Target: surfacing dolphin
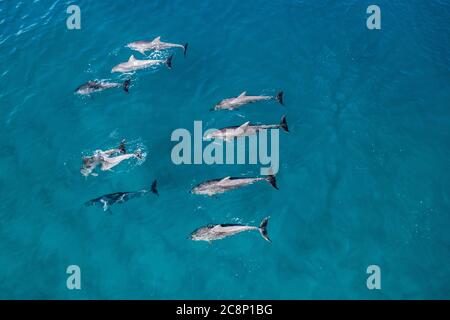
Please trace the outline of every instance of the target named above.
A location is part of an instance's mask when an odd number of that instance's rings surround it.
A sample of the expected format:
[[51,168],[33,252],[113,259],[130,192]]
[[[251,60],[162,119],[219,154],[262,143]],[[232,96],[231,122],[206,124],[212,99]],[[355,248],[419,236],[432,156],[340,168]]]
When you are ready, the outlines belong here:
[[206,241],[210,243],[211,241],[218,240],[246,231],[254,230],[258,230],[263,238],[270,243],[271,241],[268,235],[267,228],[269,217],[265,217],[262,221],[259,227],[254,226],[250,226],[239,224],[224,224],[210,225],[203,227],[197,229],[190,234],[190,239],[196,241]]
[[89,81],[86,83],[78,87],[75,91],[76,94],[83,95],[89,95],[93,93],[102,91],[106,89],[122,87],[125,92],[127,93],[129,92],[129,88],[131,81],[129,78],[122,83],[111,82],[102,80],[100,81]]
[[82,162],[82,166],[80,170],[81,174],[87,177],[90,175],[96,176],[99,174],[93,172],[97,166],[103,162],[105,158],[113,156],[115,154],[126,154],[125,140],[122,140],[118,148],[108,150],[104,151],[100,150],[96,150],[92,156],[83,157]]
[[154,50],[159,51],[172,48],[182,48],[184,53],[184,56],[186,56],[187,49],[188,47],[188,43],[183,44],[185,45],[177,44],[173,43],[163,42],[160,40],[161,36],[157,37],[151,41],[139,41],[133,42],[128,44],[127,47],[133,50],[140,52],[140,53],[145,55],[145,52]]
[[220,102],[210,110],[237,110],[240,106],[261,101],[274,100],[278,101],[282,105],[284,105],[283,98],[283,91],[278,92],[275,96],[266,96],[262,95],[254,96],[247,95],[247,91],[243,91],[239,96],[225,99]]
[[172,62],[173,54],[171,54],[167,59],[161,60],[163,59],[155,60],[139,60],[134,57],[134,55],[131,55],[128,61],[126,62],[121,63],[113,67],[111,72],[113,73],[116,72],[125,73],[148,68],[153,66],[157,66],[161,64],[165,64],[170,70],[172,67]]
[[92,156],[83,157],[83,161],[82,166],[80,170],[81,174],[87,177],[90,175],[97,176],[98,174],[93,172],[98,165],[101,165],[101,171],[108,171],[118,165],[122,162],[129,159],[134,158],[143,161],[144,157],[140,148],[136,149],[133,153],[127,153],[125,146],[125,140],[122,140],[120,146],[116,149],[112,149],[104,151],[100,150],[96,150]]
[[205,140],[216,139],[221,139],[226,141],[230,141],[238,137],[248,136],[257,134],[257,132],[261,130],[276,129],[280,128],[289,133],[288,125],[287,124],[286,117],[283,115],[279,124],[263,125],[253,125],[247,122],[239,126],[232,126],[219,129],[205,135],[204,138]]
[[157,181],[155,179],[151,186],[150,190],[143,190],[132,192],[120,192],[109,194],[107,194],[91,200],[85,203],[86,206],[91,206],[98,205],[102,207],[104,211],[109,210],[109,207],[115,204],[123,203],[131,199],[143,196],[149,193],[152,193],[158,195],[157,185]]
[[209,180],[199,184],[190,190],[190,193],[200,195],[214,196],[220,194],[252,184],[256,182],[262,181],[266,181],[272,185],[272,187],[278,190],[279,189],[276,183],[275,175],[269,175],[266,177],[247,177],[249,178],[231,177],[229,176],[224,178],[216,179]]

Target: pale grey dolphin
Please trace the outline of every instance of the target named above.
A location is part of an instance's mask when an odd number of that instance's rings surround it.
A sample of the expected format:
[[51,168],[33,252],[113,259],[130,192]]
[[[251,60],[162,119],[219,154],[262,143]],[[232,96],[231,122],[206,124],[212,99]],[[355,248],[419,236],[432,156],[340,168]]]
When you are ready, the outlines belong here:
[[[98,165],[101,165],[101,171],[107,171],[118,165],[123,161],[128,159],[135,158],[140,160],[144,160],[142,152],[140,149],[136,149],[134,153],[127,153],[125,147],[125,140],[123,140],[120,145],[117,149],[112,149],[104,151],[100,150],[96,150],[92,156],[84,157],[83,160],[82,166],[80,170],[81,174],[86,177],[90,175],[97,176],[98,174],[93,172]],[[120,155],[113,156],[118,153]]]
[[165,42],[161,41],[160,36],[159,36],[154,39],[150,41],[136,41],[128,44],[127,47],[131,49],[139,52],[145,55],[145,52],[154,50],[159,51],[172,48],[182,48],[184,53],[184,56],[186,56],[187,49],[188,47],[188,43],[185,43],[184,45],[172,43]]
[[172,66],[172,62],[173,54],[166,59],[164,60],[158,59],[160,60],[139,60],[134,57],[134,55],[131,55],[128,61],[119,64],[114,67],[113,68],[111,72],[119,72],[123,73],[130,72],[155,66],[162,64],[165,64],[170,70]]
[[143,159],[142,150],[138,149],[133,153],[124,154],[113,157],[102,157],[101,164],[101,170],[103,171],[107,171],[120,164],[122,161],[134,158],[141,160]]
[[210,110],[235,110],[239,108],[239,107],[243,105],[260,101],[274,100],[278,101],[282,105],[284,105],[283,98],[283,91],[278,92],[275,96],[267,96],[261,95],[255,96],[247,95],[247,91],[243,91],[239,96],[225,99],[220,102]]
[[82,95],[89,95],[93,93],[102,91],[106,89],[122,87],[125,92],[127,93],[129,92],[129,88],[131,81],[129,78],[122,83],[110,82],[105,80],[95,81],[90,81],[78,87],[75,91],[75,93]]
[[210,225],[203,227],[197,229],[190,234],[190,239],[196,241],[205,241],[210,242],[215,240],[219,240],[224,238],[230,236],[246,231],[254,230],[258,230],[263,238],[270,243],[271,241],[268,235],[267,228],[269,217],[265,217],[262,221],[259,227],[254,226],[250,226],[239,224],[224,224]]
[[232,126],[219,129],[205,135],[204,138],[205,140],[216,139],[221,139],[226,141],[230,141],[237,137],[240,137],[254,135],[260,130],[266,129],[275,129],[282,128],[284,131],[289,132],[288,126],[287,124],[286,117],[283,115],[279,124],[263,125],[253,125],[249,123],[251,122],[246,122],[239,126]]
[[82,162],[82,166],[80,170],[81,174],[86,177],[90,175],[97,176],[97,173],[93,173],[97,165],[101,164],[104,158],[109,157],[115,154],[126,154],[125,141],[126,140],[122,140],[118,148],[108,150],[104,151],[100,150],[96,150],[92,156],[83,157]]
[[208,181],[201,183],[191,189],[190,193],[200,195],[214,196],[220,194],[252,184],[256,182],[262,181],[266,181],[270,183],[274,188],[278,190],[275,175],[269,175],[266,177],[249,177],[245,178],[237,177],[231,177],[229,176],[224,178],[208,180]]

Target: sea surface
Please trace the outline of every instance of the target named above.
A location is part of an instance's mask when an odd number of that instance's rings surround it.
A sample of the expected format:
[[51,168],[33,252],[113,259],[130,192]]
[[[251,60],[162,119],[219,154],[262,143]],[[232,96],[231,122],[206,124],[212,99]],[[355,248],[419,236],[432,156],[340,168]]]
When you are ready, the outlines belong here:
[[[450,298],[450,1],[438,0],[376,0],[381,10],[381,30],[368,30],[366,9],[374,1],[261,0],[193,1],[169,0],[66,1],[44,0],[24,1],[0,0],[0,299],[413,299]],[[188,194],[193,186],[210,178],[259,175],[259,165],[175,165],[171,159],[171,133],[179,127],[192,131],[194,120],[203,121],[204,128],[240,125],[245,122],[277,123],[284,113],[291,132],[280,132],[280,169],[277,175],[279,192],[264,182],[212,198]],[[128,75],[111,74],[111,68],[134,54],[139,60],[146,57],[125,47],[135,40],[151,40],[159,35],[165,41],[190,45],[185,58],[181,49],[174,49],[173,69],[162,66]],[[125,161],[111,171],[86,178],[80,174],[81,158],[97,150],[115,147],[126,138],[130,152],[139,147],[146,153],[145,161]],[[255,230],[211,243],[188,240],[190,232],[206,224],[235,223],[258,225],[265,216],[270,216],[268,231],[273,242],[269,245]],[[157,178],[160,196],[150,195],[112,207],[110,213],[83,205],[86,201],[107,193],[146,189]],[[218,101],[241,93],[274,95],[279,89],[284,91],[285,107],[273,101],[245,106],[237,111],[209,111]],[[73,93],[78,86],[94,78],[121,81],[131,77],[130,94],[114,88],[85,98]],[[66,25],[68,5],[75,4],[81,8],[81,30],[69,30]],[[81,270],[81,290],[69,290],[66,285],[68,265],[78,265]],[[381,272],[381,290],[369,290],[366,285],[369,265],[379,265]],[[166,58],[169,52],[148,52],[150,58]]]

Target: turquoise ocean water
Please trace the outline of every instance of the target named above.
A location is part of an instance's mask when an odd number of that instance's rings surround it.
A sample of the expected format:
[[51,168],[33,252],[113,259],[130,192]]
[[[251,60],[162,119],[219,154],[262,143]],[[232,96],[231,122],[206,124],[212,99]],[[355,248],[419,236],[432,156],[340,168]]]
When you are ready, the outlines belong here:
[[[132,298],[225,299],[233,298],[302,299],[395,299],[450,298],[450,1],[377,0],[381,10],[382,30],[366,29],[366,9],[373,1],[316,1],[308,0],[234,1],[108,1],[0,0],[0,298],[58,299],[128,299]],[[279,192],[262,183],[213,198],[190,195],[187,190],[208,178],[259,174],[258,165],[174,165],[171,160],[171,132],[178,127],[192,130],[194,120],[203,120],[205,127],[220,127],[251,122],[276,123],[286,113],[290,134],[280,133]],[[74,95],[74,89],[86,81],[96,79],[125,79],[109,72],[114,65],[127,60],[131,53],[125,44],[158,36],[169,42],[190,43],[186,59],[180,50],[174,50],[173,69],[160,68],[135,73],[128,96],[120,90],[110,90],[85,98]],[[124,137],[132,148],[140,145],[148,155],[144,163],[126,162],[109,172],[85,179],[80,173],[81,157],[97,149],[113,148]],[[211,223],[233,223],[257,224],[269,214],[270,245],[256,233],[245,233],[210,244],[190,241],[186,238],[195,228]],[[85,201],[106,193],[147,189],[153,179],[158,178],[160,197],[148,196],[114,207],[110,216],[98,208],[82,206]],[[209,112],[209,108],[222,99],[238,95],[245,90],[252,94],[271,94],[283,89],[286,107],[271,103],[254,104],[235,112]],[[66,289],[66,267],[73,264],[81,267],[82,290]],[[67,6],[74,3],[81,7],[81,30],[66,29]],[[380,265],[382,290],[368,290],[366,268],[373,264]]]

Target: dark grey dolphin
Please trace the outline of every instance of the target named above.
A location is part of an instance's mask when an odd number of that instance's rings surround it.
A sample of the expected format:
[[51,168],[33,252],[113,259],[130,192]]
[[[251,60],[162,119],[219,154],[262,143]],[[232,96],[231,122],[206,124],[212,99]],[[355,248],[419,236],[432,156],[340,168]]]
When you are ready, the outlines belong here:
[[75,93],[82,95],[89,95],[93,93],[102,91],[106,89],[122,87],[125,92],[127,93],[129,92],[129,88],[131,81],[129,78],[122,83],[119,83],[104,81],[103,80],[99,81],[90,81],[78,87],[75,91]]
[[150,192],[154,194],[159,195],[157,189],[157,182],[158,181],[154,180],[151,186],[150,190],[141,190],[133,192],[118,192],[104,195],[86,202],[85,205],[88,206],[98,205],[102,206],[103,210],[107,211],[111,205],[123,203],[131,199],[143,196]]

